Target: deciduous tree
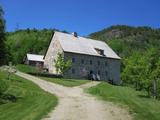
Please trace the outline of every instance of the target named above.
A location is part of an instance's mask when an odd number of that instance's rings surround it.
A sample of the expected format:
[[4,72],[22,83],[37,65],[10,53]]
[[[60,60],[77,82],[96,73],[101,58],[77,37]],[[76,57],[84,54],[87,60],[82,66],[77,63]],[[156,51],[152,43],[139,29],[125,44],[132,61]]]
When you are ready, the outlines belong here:
[[59,53],[58,54],[57,59],[54,60],[54,62],[56,69],[57,75],[59,73],[63,75],[64,75],[65,72],[70,69],[71,65],[71,60],[66,60],[65,62],[63,54]]

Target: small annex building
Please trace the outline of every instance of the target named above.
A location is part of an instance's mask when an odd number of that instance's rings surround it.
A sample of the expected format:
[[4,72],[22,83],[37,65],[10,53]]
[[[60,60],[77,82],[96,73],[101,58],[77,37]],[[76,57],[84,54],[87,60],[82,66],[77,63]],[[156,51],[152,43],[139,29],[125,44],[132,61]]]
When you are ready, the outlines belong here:
[[44,57],[44,67],[51,73],[56,74],[56,69],[54,65],[54,61],[57,57],[58,53],[62,53],[64,56],[64,60],[71,60],[72,64],[71,69],[67,71],[64,75],[64,77],[69,78],[83,79],[87,79],[90,74],[98,75],[100,80],[113,81],[113,83],[118,84],[120,83],[120,60],[121,58],[104,42],[99,40],[95,40],[83,37],[78,36],[76,32],[71,34],[59,32],[55,32],[53,36],[47,51]]
[[44,55],[28,54],[27,54],[24,61],[25,64],[33,66],[39,65],[43,66],[44,64],[44,59],[43,61]]

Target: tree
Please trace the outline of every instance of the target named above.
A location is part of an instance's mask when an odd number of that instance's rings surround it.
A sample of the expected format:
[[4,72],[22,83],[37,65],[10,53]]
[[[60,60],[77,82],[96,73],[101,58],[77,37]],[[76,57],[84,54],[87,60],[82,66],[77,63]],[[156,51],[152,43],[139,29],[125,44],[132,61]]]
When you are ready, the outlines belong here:
[[124,68],[121,76],[123,81],[126,83],[132,84],[136,85],[134,86],[137,90],[141,90],[143,88],[143,84],[146,76],[146,65],[144,57],[140,57],[141,55],[141,54],[137,52],[137,53],[135,52],[132,56],[127,59],[123,60],[124,63],[122,63],[126,65],[125,68]]
[[64,56],[60,53],[58,53],[57,59],[54,60],[55,65],[57,74],[59,73],[63,75],[64,75],[65,72],[70,69],[71,65],[71,60],[69,60],[65,61]]
[[[154,86],[154,95],[155,95],[155,98],[160,97],[159,95],[160,95],[160,91],[159,91],[160,90],[160,88],[157,88],[157,85],[159,85],[157,83],[160,83],[160,58],[159,58],[159,62],[156,65],[157,65],[157,68],[154,71],[152,75],[153,78],[154,78],[154,84],[155,86]],[[158,93],[159,92],[159,94]],[[159,90],[158,90],[159,89]],[[157,91],[158,91],[158,92]]]
[[0,65],[2,65],[6,63],[6,52],[5,39],[6,41],[5,36],[5,21],[3,17],[4,13],[4,12],[1,6],[0,7]]
[[155,99],[157,96],[157,84],[156,84],[158,79],[160,78],[160,58],[159,49],[152,48],[151,50],[149,62],[149,69],[151,74],[150,79],[152,80],[153,86],[153,95]]
[[12,62],[9,62],[9,65],[7,70],[8,74],[7,79],[10,80],[11,74],[15,73],[16,72],[16,68],[12,65]]

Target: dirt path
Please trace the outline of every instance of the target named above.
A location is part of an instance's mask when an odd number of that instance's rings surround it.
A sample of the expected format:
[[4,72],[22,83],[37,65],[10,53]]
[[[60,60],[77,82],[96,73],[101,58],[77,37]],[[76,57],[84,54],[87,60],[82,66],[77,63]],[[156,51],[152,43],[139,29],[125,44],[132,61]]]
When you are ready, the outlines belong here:
[[59,99],[59,103],[57,107],[50,113],[49,113],[48,117],[43,119],[44,120],[131,120],[131,117],[128,112],[124,109],[118,107],[109,102],[105,102],[100,100],[98,100],[94,97],[88,94],[83,92],[83,89],[86,88],[99,84],[99,82],[90,82],[86,84],[76,87],[68,88],[70,87],[65,87],[60,85],[45,81],[36,77],[24,73],[18,72],[16,74],[33,82],[40,86],[44,90],[56,95]]

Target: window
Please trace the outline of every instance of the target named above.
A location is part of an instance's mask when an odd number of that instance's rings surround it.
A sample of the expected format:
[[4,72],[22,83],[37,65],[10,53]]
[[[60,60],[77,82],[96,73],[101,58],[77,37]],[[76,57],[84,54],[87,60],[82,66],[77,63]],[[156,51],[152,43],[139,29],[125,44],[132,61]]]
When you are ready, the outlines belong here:
[[72,58],[72,63],[75,63],[75,58]]
[[75,74],[75,69],[72,68],[72,74]]
[[84,59],[81,59],[81,63],[84,64]]
[[105,73],[106,77],[108,74],[108,72],[106,70]]
[[92,60],[90,60],[90,65],[92,65]]
[[99,64],[97,65],[100,65],[100,61],[96,62]]
[[98,75],[100,75],[100,70],[98,70]]
[[107,61],[105,61],[105,66],[107,66]]
[[104,54],[104,50],[97,48],[95,48],[96,52],[100,55],[105,56]]

